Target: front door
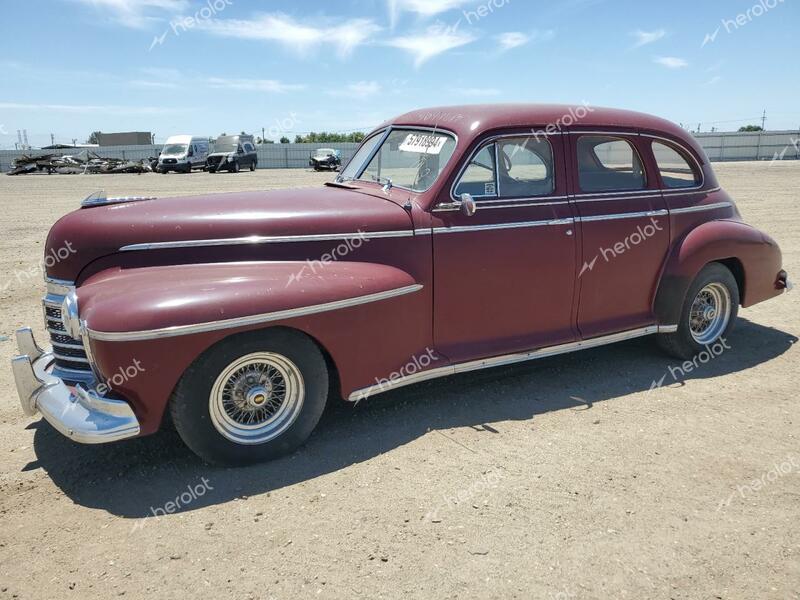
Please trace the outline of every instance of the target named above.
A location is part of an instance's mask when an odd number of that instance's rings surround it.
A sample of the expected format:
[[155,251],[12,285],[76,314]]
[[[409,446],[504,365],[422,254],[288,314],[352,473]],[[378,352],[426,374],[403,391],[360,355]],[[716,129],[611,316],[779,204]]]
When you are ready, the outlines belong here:
[[[575,341],[573,305],[576,273],[576,238],[572,209],[568,199],[562,135],[531,134],[529,129],[527,133],[511,133],[482,140],[470,153],[452,187],[444,191],[433,213],[434,293],[434,336],[436,347],[453,362],[460,362]],[[462,213],[457,206],[461,194],[471,194],[478,210],[470,217]]]

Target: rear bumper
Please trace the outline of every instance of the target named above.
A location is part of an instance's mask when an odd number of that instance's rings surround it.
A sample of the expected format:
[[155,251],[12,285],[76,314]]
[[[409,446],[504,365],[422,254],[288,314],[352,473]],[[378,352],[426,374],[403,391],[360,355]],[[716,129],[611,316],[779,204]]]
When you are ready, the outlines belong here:
[[140,432],[140,425],[130,406],[123,400],[102,397],[78,384],[73,387],[51,373],[54,359],[52,352],[43,350],[36,345],[30,327],[17,330],[17,343],[20,354],[12,359],[12,369],[23,412],[30,417],[39,412],[59,432],[77,442],[88,444],[104,443],[137,436]]

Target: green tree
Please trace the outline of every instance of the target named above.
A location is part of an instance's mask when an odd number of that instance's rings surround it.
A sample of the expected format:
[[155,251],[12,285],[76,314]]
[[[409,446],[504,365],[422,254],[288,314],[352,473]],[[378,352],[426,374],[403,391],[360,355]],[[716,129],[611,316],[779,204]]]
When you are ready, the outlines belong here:
[[760,132],[765,130],[760,126],[756,125],[746,125],[748,126],[740,127],[738,131],[741,132]]
[[88,144],[99,144],[99,135],[102,133],[99,131],[95,131],[90,135],[86,142]]

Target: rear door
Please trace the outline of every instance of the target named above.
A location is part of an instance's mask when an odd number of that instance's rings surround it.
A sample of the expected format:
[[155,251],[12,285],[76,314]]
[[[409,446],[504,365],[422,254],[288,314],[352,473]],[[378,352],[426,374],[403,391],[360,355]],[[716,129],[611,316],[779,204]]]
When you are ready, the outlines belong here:
[[670,237],[669,219],[649,148],[637,132],[614,132],[572,131],[569,136],[573,189],[571,196],[578,218],[578,229],[582,244],[578,273],[578,330],[584,339],[651,325],[654,323],[653,302],[657,284],[668,249]]

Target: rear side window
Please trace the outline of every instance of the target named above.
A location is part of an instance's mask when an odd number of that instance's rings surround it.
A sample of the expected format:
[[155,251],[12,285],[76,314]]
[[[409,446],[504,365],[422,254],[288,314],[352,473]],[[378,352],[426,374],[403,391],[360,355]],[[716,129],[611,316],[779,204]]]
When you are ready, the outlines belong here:
[[476,198],[487,197],[495,197],[508,199],[548,195],[554,191],[553,162],[552,150],[548,140],[539,140],[532,136],[502,138],[484,147],[474,155],[461,177],[455,189],[456,197],[466,192]]
[[651,144],[664,188],[675,189],[695,187],[701,184],[702,179],[699,173],[682,154],[672,147],[664,143],[655,141]]
[[609,136],[592,136],[588,135],[579,137],[577,144],[577,152],[580,188],[585,192],[630,191],[641,190],[646,187],[646,180],[642,162],[635,148],[626,140]]

